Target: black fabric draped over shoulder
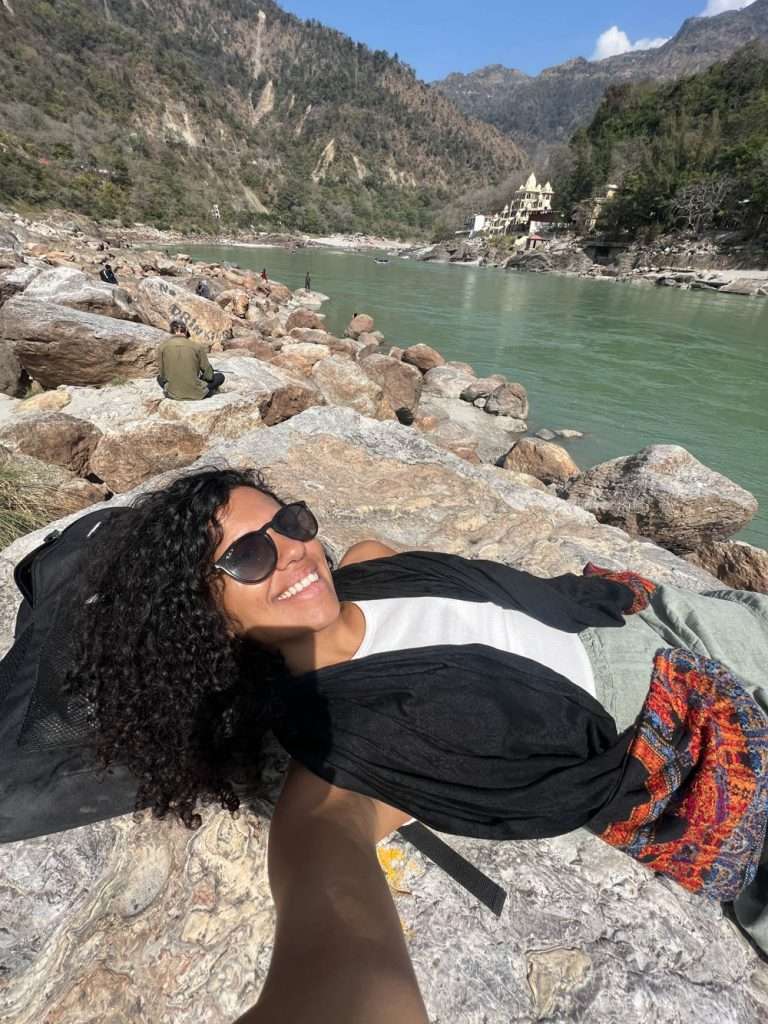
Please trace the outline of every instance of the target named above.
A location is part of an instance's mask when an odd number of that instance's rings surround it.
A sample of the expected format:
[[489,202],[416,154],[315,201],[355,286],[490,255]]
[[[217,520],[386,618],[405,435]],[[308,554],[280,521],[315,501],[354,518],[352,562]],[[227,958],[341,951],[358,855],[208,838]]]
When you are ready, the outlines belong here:
[[[482,645],[443,645],[368,656],[302,676],[281,687],[276,734],[288,752],[308,769],[336,785],[380,799],[440,831],[467,836],[502,839],[537,838],[561,834],[587,823],[614,794],[633,732],[618,737],[613,719],[591,695],[544,665]],[[590,627],[621,626],[634,598],[629,588],[599,577],[562,576],[545,580],[498,563],[430,552],[411,552],[342,568],[333,577],[341,601],[433,596],[492,603],[525,613],[551,626],[574,634]]]

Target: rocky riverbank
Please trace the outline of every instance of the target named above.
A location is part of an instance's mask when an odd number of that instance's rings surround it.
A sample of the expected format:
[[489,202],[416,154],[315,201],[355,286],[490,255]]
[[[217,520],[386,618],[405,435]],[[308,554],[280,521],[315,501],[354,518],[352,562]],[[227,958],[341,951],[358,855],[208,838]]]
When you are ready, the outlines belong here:
[[411,249],[415,242],[388,238],[359,232],[350,234],[339,233],[321,236],[293,232],[247,231],[187,234],[171,229],[163,230],[143,223],[130,226],[97,223],[85,216],[67,211],[48,211],[44,217],[29,218],[15,212],[0,210],[0,237],[17,238],[29,243],[43,243],[54,239],[62,242],[92,239],[104,241],[113,248],[131,247],[135,245],[160,247],[177,246],[186,242],[199,245],[297,249],[302,248],[329,248],[360,252],[385,250],[393,254]]
[[[0,465],[65,522],[103,499],[118,504],[188,468],[213,462],[261,466],[278,493],[308,500],[321,521],[323,539],[335,556],[364,537],[376,537],[396,548],[423,547],[500,560],[541,575],[580,571],[587,560],[700,591],[732,582],[767,589],[767,554],[729,540],[756,511],[754,497],[675,446],[661,445],[581,471],[575,424],[528,436],[529,401],[523,383],[497,376],[479,379],[469,364],[451,363],[429,346],[392,347],[367,313],[354,318],[341,338],[325,329],[322,295],[264,283],[247,272],[78,234],[32,239],[6,231],[0,240]],[[478,1020],[619,1019],[629,1023],[682,1018],[695,1000],[703,1022],[758,1020],[768,1014],[768,972],[718,909],[655,879],[651,872],[581,831],[549,841],[506,844],[449,840],[511,892],[498,922],[402,840],[385,842],[381,852],[432,1017],[463,1024]],[[124,818],[0,848],[0,912],[4,930],[0,1010],[17,1024],[54,1020],[75,1024],[112,1019],[164,1024],[215,1024],[233,1019],[253,1001],[266,972],[274,920],[265,875],[266,803],[236,819],[210,808],[193,836],[171,823]],[[154,381],[156,351],[171,318],[183,318],[227,378],[218,396],[184,404],[165,399]],[[18,598],[12,568],[51,528],[47,525],[14,541],[0,555],[0,651],[10,646]],[[119,286],[100,283],[97,269],[108,259],[118,275]],[[210,300],[194,294],[202,276],[209,282]],[[270,770],[277,784],[279,758]]]
[[583,277],[758,297],[768,296],[768,251],[765,246],[741,244],[731,236],[721,236],[703,240],[688,240],[675,236],[661,237],[651,245],[638,242],[614,242],[594,236],[581,237],[561,236],[545,241],[529,251],[516,252],[481,238],[451,240],[434,245],[407,250],[406,254],[415,259],[542,273],[551,272]]

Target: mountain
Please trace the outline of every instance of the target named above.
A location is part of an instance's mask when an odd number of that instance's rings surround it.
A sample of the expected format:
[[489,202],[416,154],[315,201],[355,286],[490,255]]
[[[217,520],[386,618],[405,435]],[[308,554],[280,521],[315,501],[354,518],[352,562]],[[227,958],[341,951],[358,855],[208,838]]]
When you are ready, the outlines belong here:
[[0,0],[0,202],[27,209],[54,205],[104,219],[211,230],[215,203],[226,226],[423,234],[446,206],[469,189],[493,186],[522,166],[524,158],[515,143],[488,125],[466,118],[447,98],[420,81],[396,56],[370,49],[317,22],[299,20],[268,0],[77,0]]
[[589,127],[577,130],[570,144],[572,173],[562,180],[563,193],[573,202],[588,199],[608,181],[619,183],[619,192],[603,211],[598,227],[613,234],[651,235],[674,228],[696,236],[712,230],[737,230],[745,238],[765,239],[768,235],[768,45],[755,42],[700,73],[669,83],[627,83],[610,87]]
[[533,152],[541,145],[566,142],[577,128],[589,123],[609,86],[625,82],[675,79],[701,71],[753,40],[768,40],[768,0],[756,0],[750,7],[708,18],[696,17],[686,20],[676,35],[660,48],[628,53],[598,61],[589,61],[580,57],[547,69],[532,77],[517,70],[494,65],[469,74],[452,74],[434,86],[468,115],[484,120],[508,134],[521,145]]

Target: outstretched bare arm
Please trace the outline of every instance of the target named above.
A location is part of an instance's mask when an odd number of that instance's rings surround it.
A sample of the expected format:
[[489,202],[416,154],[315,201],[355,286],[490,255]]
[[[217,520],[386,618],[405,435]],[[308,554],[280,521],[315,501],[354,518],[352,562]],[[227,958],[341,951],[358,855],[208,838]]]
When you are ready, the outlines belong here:
[[269,876],[277,913],[275,944],[269,972],[258,1003],[235,1024],[392,1024],[429,1024],[390,891],[376,858],[375,844],[409,817],[376,801],[335,787],[293,764],[272,819],[269,842]]

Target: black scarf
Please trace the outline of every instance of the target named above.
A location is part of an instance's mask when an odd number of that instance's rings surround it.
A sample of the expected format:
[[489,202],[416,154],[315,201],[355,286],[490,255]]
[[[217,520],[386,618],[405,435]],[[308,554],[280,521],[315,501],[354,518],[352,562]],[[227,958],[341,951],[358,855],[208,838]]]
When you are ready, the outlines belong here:
[[[618,736],[613,719],[590,694],[542,664],[482,645],[452,646],[448,644],[370,656],[307,674],[285,684],[281,691],[282,715],[274,731],[288,752],[310,770],[338,786],[381,799],[440,831],[474,837],[504,839],[538,838],[565,833],[588,822],[615,792],[633,731]],[[410,552],[343,568],[333,575],[341,601],[432,596],[491,603],[520,611],[555,628],[575,634],[588,627],[621,626],[634,598],[625,585],[597,577],[562,576],[545,580],[497,563],[429,552]]]

